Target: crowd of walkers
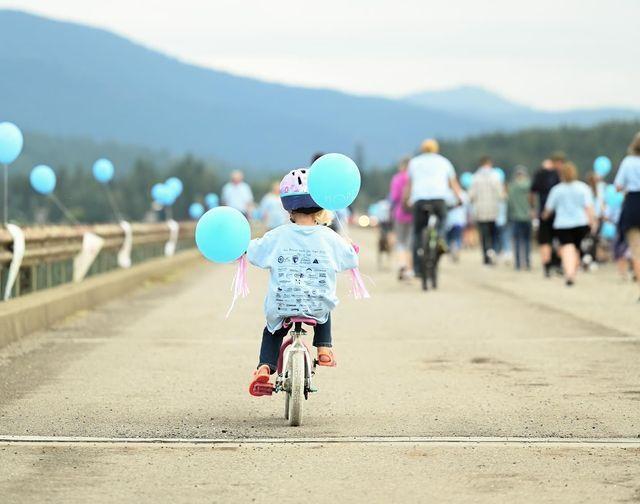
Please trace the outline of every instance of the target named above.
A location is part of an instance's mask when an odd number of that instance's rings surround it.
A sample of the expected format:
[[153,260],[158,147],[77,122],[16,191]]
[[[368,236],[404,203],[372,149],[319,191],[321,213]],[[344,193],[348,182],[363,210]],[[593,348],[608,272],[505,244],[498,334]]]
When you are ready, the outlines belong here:
[[403,280],[419,274],[416,256],[420,236],[425,226],[425,209],[437,216],[443,252],[448,250],[456,261],[461,247],[474,245],[479,240],[483,264],[490,267],[500,262],[512,263],[516,270],[531,270],[532,237],[536,235],[543,273],[547,278],[558,273],[564,275],[566,286],[573,286],[580,269],[590,270],[610,256],[616,261],[621,275],[625,278],[640,279],[640,132],[631,141],[627,155],[618,168],[613,185],[607,185],[602,177],[594,173],[587,175],[588,184],[580,180],[578,167],[561,152],[555,152],[532,174],[527,167],[520,165],[513,168],[509,178],[487,155],[479,161],[477,169],[458,178],[451,162],[439,153],[438,143],[431,139],[423,142],[420,153],[399,163],[397,172],[391,179],[388,199],[398,267],[398,277]]

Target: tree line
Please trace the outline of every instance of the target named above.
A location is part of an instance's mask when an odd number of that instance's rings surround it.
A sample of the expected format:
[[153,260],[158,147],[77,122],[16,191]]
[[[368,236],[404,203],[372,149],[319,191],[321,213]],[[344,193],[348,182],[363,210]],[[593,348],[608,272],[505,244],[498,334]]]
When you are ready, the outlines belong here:
[[[508,180],[514,167],[518,165],[526,165],[531,175],[540,165],[542,160],[554,152],[561,151],[576,164],[583,179],[592,169],[594,159],[601,155],[608,156],[612,161],[614,168],[606,180],[612,181],[620,162],[626,154],[628,146],[632,138],[640,129],[640,121],[624,122],[606,122],[592,127],[566,126],[552,129],[546,128],[529,129],[511,133],[498,133],[475,136],[457,141],[440,141],[441,153],[451,160],[459,174],[466,171],[475,171],[482,156],[487,155],[492,157],[496,165],[504,169]],[[387,166],[367,172],[363,178],[364,195],[361,202],[366,204],[386,197],[390,178],[396,170],[396,166]]]
[[[632,137],[640,128],[640,121],[634,122],[610,122],[591,127],[564,127],[553,129],[532,129],[511,133],[499,133],[476,136],[457,141],[441,140],[441,152],[452,161],[459,174],[465,171],[475,171],[479,158],[484,155],[492,155],[496,165],[504,169],[508,178],[515,165],[521,164],[528,167],[531,173],[538,167],[541,161],[555,151],[563,151],[579,168],[583,177],[591,170],[593,161],[599,155],[610,156],[615,168],[608,178],[612,179]],[[151,203],[150,190],[153,185],[171,176],[180,177],[184,186],[183,194],[178,198],[172,210],[175,219],[187,219],[189,205],[194,202],[202,202],[206,194],[212,192],[220,194],[221,187],[227,179],[228,168],[189,155],[166,163],[150,157],[141,157],[127,170],[117,172],[109,187],[124,218],[133,221],[143,220],[150,215]],[[90,223],[107,222],[115,219],[103,186],[93,179],[90,166],[77,164],[73,166],[56,166],[57,182],[55,194],[78,221]],[[35,193],[29,185],[27,170],[11,171],[9,181],[9,193],[10,219],[22,223],[64,222],[65,217],[49,198]],[[396,171],[396,166],[384,166],[363,171],[362,189],[355,208],[366,209],[370,203],[386,197],[391,176]],[[257,200],[267,192],[272,182],[279,178],[278,174],[254,172],[248,178]]]

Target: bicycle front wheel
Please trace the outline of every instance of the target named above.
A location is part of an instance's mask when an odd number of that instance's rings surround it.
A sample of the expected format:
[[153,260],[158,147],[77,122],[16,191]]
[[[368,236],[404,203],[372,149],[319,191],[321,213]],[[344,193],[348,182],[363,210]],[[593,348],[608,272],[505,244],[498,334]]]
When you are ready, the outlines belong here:
[[298,351],[293,353],[290,358],[291,368],[291,389],[289,395],[289,409],[288,413],[289,423],[292,427],[301,425],[303,413],[304,394],[305,382],[305,361],[303,352]]

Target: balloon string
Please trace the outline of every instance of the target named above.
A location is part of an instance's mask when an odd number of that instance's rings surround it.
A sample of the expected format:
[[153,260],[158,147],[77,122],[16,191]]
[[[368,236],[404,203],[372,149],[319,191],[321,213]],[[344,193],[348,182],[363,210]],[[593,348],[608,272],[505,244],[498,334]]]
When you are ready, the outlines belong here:
[[231,289],[233,293],[233,297],[231,305],[228,310],[225,318],[228,318],[232,311],[238,298],[246,298],[250,292],[248,285],[247,273],[248,269],[248,261],[245,253],[237,261],[237,266],[235,275],[231,285]]
[[4,171],[4,181],[3,188],[4,192],[3,209],[3,215],[5,227],[8,222],[8,165],[3,163]]
[[108,201],[114,214],[116,218],[116,220],[120,221],[124,220],[122,214],[119,209],[117,205],[114,197],[108,185],[104,186]]
[[49,196],[58,208],[63,214],[67,220],[76,225],[82,225],[60,201],[54,193],[51,193]]
[[363,299],[371,297],[365,286],[362,276],[358,268],[354,268],[349,271],[351,278],[351,291],[355,299]]
[[350,236],[349,235],[348,230],[346,226],[342,221],[340,217],[338,212],[336,211],[334,214],[341,230],[346,238],[350,240],[351,240]]

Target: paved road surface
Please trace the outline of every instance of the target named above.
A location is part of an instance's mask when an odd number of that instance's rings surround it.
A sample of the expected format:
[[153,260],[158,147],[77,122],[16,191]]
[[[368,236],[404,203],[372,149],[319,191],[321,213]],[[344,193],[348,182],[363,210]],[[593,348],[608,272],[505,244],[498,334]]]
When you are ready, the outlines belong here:
[[[342,302],[334,317],[334,337],[340,367],[320,370],[316,382],[321,391],[307,402],[304,426],[290,429],[282,419],[283,397],[252,399],[245,390],[250,372],[255,365],[262,325],[261,305],[267,282],[263,272],[251,271],[251,297],[240,302],[229,320],[225,320],[232,269],[204,264],[156,283],[90,313],[81,313],[47,332],[33,336],[0,351],[0,490],[1,502],[124,502],[135,496],[136,502],[249,502],[270,499],[298,503],[305,496],[320,502],[626,502],[640,502],[640,311],[633,285],[620,285],[610,269],[580,279],[572,291],[558,280],[543,280],[539,272],[516,274],[504,267],[494,271],[478,267],[478,254],[469,252],[459,265],[444,264],[441,290],[423,294],[416,285],[399,285],[389,272],[376,272],[373,253],[363,254],[363,270],[374,278],[373,299],[353,302],[342,284]],[[373,247],[373,235],[357,234],[368,250]]]

